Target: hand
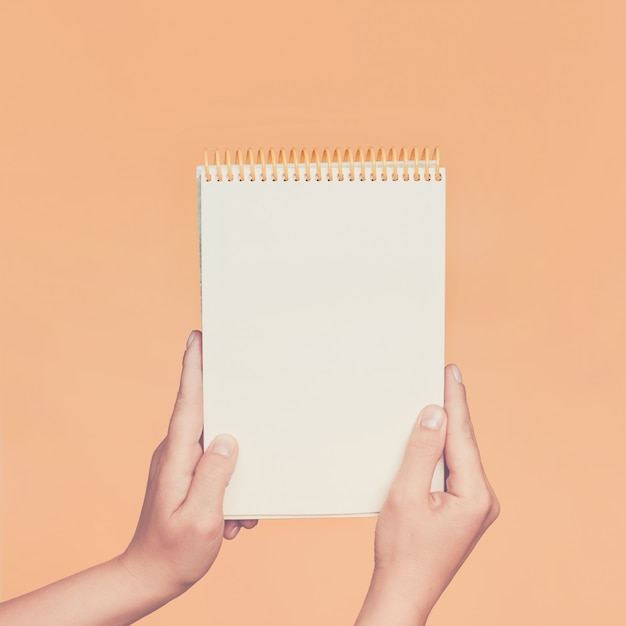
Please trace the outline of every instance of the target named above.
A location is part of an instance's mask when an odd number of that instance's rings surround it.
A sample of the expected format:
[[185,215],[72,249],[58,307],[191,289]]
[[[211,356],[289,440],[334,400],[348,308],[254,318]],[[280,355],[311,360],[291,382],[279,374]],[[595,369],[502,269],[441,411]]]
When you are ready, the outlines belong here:
[[[458,368],[451,364],[445,371],[444,410],[432,404],[422,411],[412,432],[403,461],[379,516],[375,540],[375,568],[367,598],[356,624],[384,624],[391,626],[424,624],[433,606],[485,531],[499,514],[499,503],[484,473],[469,413],[465,391]],[[436,464],[443,451],[449,471],[445,492],[430,493],[430,485]]]
[[235,467],[238,452],[236,440],[229,435],[220,435],[213,440],[204,454],[201,443],[203,427],[201,332],[195,331],[190,335],[184,358],[179,391],[166,438],[155,450],[151,463],[146,494],[137,529],[129,546],[119,558],[124,567],[144,585],[172,597],[179,595],[201,578],[210,568],[217,556],[223,539],[234,539],[241,527],[253,528],[258,520],[224,521],[222,508],[225,489]]
[[125,552],[119,556],[19,597],[0,603],[0,624],[62,624],[66,626],[105,626],[134,623],[181,593],[203,576],[213,563],[219,551],[223,537],[233,539],[241,527],[252,528],[258,521],[252,520],[224,522],[222,508],[224,492],[235,466],[237,455],[237,442],[228,435],[218,435],[204,455],[200,443],[203,427],[201,333],[195,332],[190,335],[184,359],[180,388],[166,438],[159,446],[153,456],[144,503],[135,535]]

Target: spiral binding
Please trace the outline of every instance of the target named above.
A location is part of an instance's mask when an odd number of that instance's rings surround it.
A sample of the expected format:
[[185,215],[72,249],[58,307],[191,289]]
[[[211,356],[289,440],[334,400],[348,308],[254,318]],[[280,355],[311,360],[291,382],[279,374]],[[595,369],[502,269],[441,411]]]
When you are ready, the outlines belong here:
[[[314,176],[315,181],[333,180],[333,163],[338,164],[337,173],[337,180],[342,181],[346,178],[351,181],[356,180],[358,170],[359,181],[366,181],[368,172],[367,164],[371,165],[370,180],[377,180],[377,166],[382,166],[381,180],[387,181],[391,169],[391,180],[398,181],[401,175],[404,181],[410,180],[409,163],[414,162],[412,178],[416,181],[422,180],[417,162],[424,162],[423,180],[431,181],[430,165],[434,161],[434,180],[441,181],[439,148],[435,147],[431,155],[427,146],[421,153],[414,147],[409,150],[403,146],[397,153],[395,147],[388,150],[381,148],[377,150],[371,147],[364,152],[362,148],[357,148],[354,154],[349,147],[342,152],[339,148],[322,150],[314,149],[310,152],[305,148],[299,152],[293,148],[288,152],[283,148],[278,149],[278,155],[272,147],[266,153],[262,150],[258,150],[256,157],[251,149],[244,151],[237,149],[232,159],[229,150],[225,150],[223,163],[218,150],[214,151],[213,164],[216,169],[215,180],[219,182],[235,180],[235,168],[240,182],[245,181],[244,172],[248,174],[251,181],[256,181],[257,166],[260,166],[260,177],[263,182],[268,181],[268,168],[272,181],[301,181],[301,168],[304,168],[304,181],[311,182]],[[213,178],[210,171],[209,153],[206,148],[203,153],[206,182],[211,182]],[[224,178],[223,165],[227,170]],[[344,176],[344,167],[349,171]]]

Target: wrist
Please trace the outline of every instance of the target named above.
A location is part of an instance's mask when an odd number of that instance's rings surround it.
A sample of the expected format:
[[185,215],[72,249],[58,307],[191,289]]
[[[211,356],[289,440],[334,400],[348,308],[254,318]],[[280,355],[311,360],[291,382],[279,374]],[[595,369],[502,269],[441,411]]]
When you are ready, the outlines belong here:
[[371,581],[364,603],[355,626],[373,626],[377,625],[394,626],[424,626],[432,609],[438,597],[431,589],[425,588],[410,577],[392,572],[375,569]]
[[125,580],[127,585],[147,604],[154,605],[155,610],[186,591],[190,585],[181,585],[173,584],[164,573],[169,569],[150,560],[144,559],[133,552],[127,550],[113,559],[115,566],[119,569],[121,577]]

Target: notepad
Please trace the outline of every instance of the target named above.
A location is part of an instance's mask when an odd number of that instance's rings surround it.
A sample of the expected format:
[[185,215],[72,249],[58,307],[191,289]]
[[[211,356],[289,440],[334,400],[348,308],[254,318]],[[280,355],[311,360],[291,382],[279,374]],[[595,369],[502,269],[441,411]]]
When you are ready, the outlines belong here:
[[[200,223],[205,443],[220,433],[231,433],[239,442],[239,460],[226,492],[224,510],[226,519],[377,515],[403,455],[416,416],[425,405],[443,403],[445,260],[445,171],[439,162],[439,151],[348,150],[246,151],[205,153],[205,163],[197,168]],[[441,461],[433,478],[432,490],[443,490],[443,466]]]

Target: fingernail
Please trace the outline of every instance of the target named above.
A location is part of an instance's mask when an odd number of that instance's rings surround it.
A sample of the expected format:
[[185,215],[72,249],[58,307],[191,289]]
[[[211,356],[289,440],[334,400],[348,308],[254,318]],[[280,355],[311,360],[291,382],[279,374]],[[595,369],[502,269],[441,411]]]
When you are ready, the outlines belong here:
[[228,457],[232,455],[235,446],[235,442],[233,437],[229,435],[218,435],[213,441],[210,446],[210,450],[215,453],[224,456]]
[[239,526],[235,526],[233,530],[230,533],[230,538],[233,539],[236,537],[239,532],[241,527]]
[[458,383],[462,383],[463,382],[461,372],[459,368],[456,364],[452,364],[451,367],[451,371],[452,369],[453,376]]
[[195,331],[191,331],[186,344],[186,347],[189,348],[193,342],[195,337]]
[[439,430],[443,422],[443,411],[439,406],[432,405],[425,408],[422,413],[420,424],[423,428],[434,430]]

